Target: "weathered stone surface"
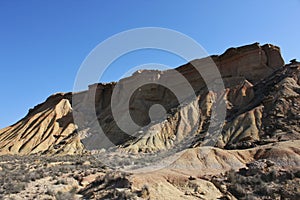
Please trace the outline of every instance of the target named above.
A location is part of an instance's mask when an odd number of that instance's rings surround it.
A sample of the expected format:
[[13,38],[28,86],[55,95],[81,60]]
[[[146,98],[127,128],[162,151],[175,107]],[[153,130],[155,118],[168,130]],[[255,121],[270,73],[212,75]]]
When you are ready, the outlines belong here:
[[72,114],[72,110],[70,102],[71,94],[58,93],[51,96],[43,103],[30,110],[27,116],[23,119],[15,124],[0,131],[0,154],[21,154],[21,155],[34,153],[49,152],[58,152],[62,154],[67,154],[82,153],[83,149],[83,146],[79,138],[76,133],[76,127],[73,123]]
[[231,48],[226,51],[223,55],[213,58],[220,70],[223,77],[234,77],[241,76],[253,83],[255,83],[268,76],[275,70],[283,66],[284,62],[281,56],[279,48],[273,45],[268,44],[261,46],[257,43],[253,43],[255,44],[240,47],[238,48]]
[[[28,166],[27,172],[45,172],[54,177],[59,176],[66,182],[64,187],[48,177],[29,182],[24,190],[13,195],[5,193],[3,197],[19,199],[37,198],[57,199],[50,191],[66,192],[70,199],[220,199],[241,199],[245,198],[260,199],[299,199],[300,195],[299,189],[300,141],[300,63],[294,61],[288,65],[284,65],[279,48],[269,44],[261,46],[256,43],[251,45],[230,49],[220,56],[211,56],[219,67],[225,86],[225,91],[208,91],[201,76],[191,65],[207,64],[208,58],[193,61],[176,69],[189,81],[197,95],[192,98],[187,98],[180,107],[177,98],[169,89],[160,85],[148,84],[140,87],[129,97],[121,96],[121,91],[130,92],[130,87],[140,82],[145,77],[150,80],[175,80],[175,72],[171,70],[167,71],[146,70],[136,72],[132,76],[119,81],[120,89],[116,83],[90,85],[88,90],[74,94],[78,101],[73,100],[71,93],[59,93],[51,96],[43,103],[30,110],[28,115],[15,124],[0,131],[0,154],[59,154],[84,154],[72,161],[71,157],[59,157],[62,161],[51,161],[52,157],[31,155],[25,157],[13,156],[19,167],[12,166],[11,161],[0,162],[0,172],[4,174],[4,178],[16,175],[16,171]],[[143,168],[133,174],[126,174],[103,167],[95,157],[101,155],[105,150],[97,152],[90,151],[92,158],[83,158],[88,155],[82,141],[92,150],[104,146],[109,140],[119,147],[117,152],[103,158],[119,165],[118,155],[143,156],[148,153],[156,153],[177,148],[181,150],[174,161],[164,168],[149,172]],[[125,133],[119,128],[112,115],[111,105],[112,93],[117,90],[118,107],[129,101],[130,114],[135,122],[144,128],[132,130],[133,136]],[[212,110],[223,102],[227,110],[225,121],[220,124],[211,119]],[[151,106],[160,103],[167,112],[165,118],[153,119],[149,113]],[[170,81],[174,87],[182,87],[183,81]],[[222,130],[218,136],[213,133],[217,130]],[[76,126],[73,117],[74,112],[77,117]],[[124,116],[123,109],[118,114]],[[214,127],[209,132],[208,125]],[[69,174],[60,172],[65,169]],[[99,133],[99,124],[103,131]],[[88,159],[84,163],[81,159]]]
[[[223,135],[218,137],[216,144],[221,147],[236,148],[252,147],[256,143],[262,140],[266,141],[268,137],[280,139],[292,138],[297,139],[299,130],[297,126],[299,111],[295,106],[288,112],[290,106],[298,105],[299,85],[299,70],[291,65],[287,66],[283,71],[279,71],[284,64],[278,47],[269,44],[261,46],[257,43],[251,45],[228,49],[223,55],[195,60],[174,70],[161,71],[153,70],[144,70],[136,72],[130,77],[120,80],[116,89],[117,83],[99,84],[90,85],[88,90],[75,94],[77,101],[71,102],[71,94],[58,94],[51,97],[44,103],[36,107],[23,119],[14,125],[0,131],[1,153],[19,153],[24,154],[41,152],[50,153],[75,153],[82,152],[83,147],[80,138],[92,149],[99,146],[105,147],[109,140],[115,145],[124,146],[126,151],[135,152],[150,152],[165,149],[169,149],[189,135],[195,137],[194,146],[206,144],[203,140],[208,140],[213,138],[205,137],[204,133],[210,122],[210,115],[213,107],[224,100],[227,107],[227,121],[223,126]],[[137,132],[134,137],[125,133],[119,128],[114,119],[111,108],[111,99],[114,89],[130,92],[130,88],[143,81],[145,77],[150,80],[161,80],[169,83],[174,87],[180,87],[188,81],[197,94],[197,98],[193,100],[186,99],[185,106],[179,108],[177,96],[168,88],[155,84],[148,84],[140,87],[128,97],[117,96],[117,106],[124,105],[128,100],[130,115],[135,123],[145,128],[141,130],[132,128],[132,133]],[[200,75],[193,66],[210,66],[211,58],[218,67],[223,78],[226,90],[220,92],[208,91],[204,82]],[[149,114],[150,107],[158,103],[165,108],[167,115],[165,120],[151,121]],[[191,122],[197,123],[198,131],[191,133]],[[179,71],[186,79],[173,81]],[[75,113],[77,117],[76,126],[71,115]],[[121,110],[118,114],[122,118],[125,112]],[[99,124],[104,132],[99,135]],[[266,94],[267,91],[275,91],[271,94]],[[280,101],[286,102],[283,104],[275,103]],[[293,133],[287,136],[286,132]],[[271,116],[266,119],[264,115]],[[292,96],[287,100],[287,95]]]

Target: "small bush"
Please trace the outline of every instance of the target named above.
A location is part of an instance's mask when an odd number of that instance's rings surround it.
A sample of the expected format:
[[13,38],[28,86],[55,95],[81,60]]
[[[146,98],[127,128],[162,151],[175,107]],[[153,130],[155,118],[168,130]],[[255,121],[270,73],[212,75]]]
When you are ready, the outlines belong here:
[[232,184],[229,188],[229,191],[236,197],[240,198],[245,197],[246,193],[244,189],[241,185],[237,184],[233,185]]
[[146,185],[144,185],[138,195],[138,196],[143,198],[144,199],[148,198],[150,194],[149,187]]
[[70,200],[75,198],[75,194],[73,193],[68,192],[64,192],[58,191],[55,195],[56,200],[67,200],[71,199]]

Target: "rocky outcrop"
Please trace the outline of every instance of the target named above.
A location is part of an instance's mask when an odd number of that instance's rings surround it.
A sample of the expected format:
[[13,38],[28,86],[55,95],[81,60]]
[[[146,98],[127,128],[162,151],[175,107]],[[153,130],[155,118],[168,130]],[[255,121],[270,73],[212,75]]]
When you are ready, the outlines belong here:
[[[1,156],[0,171],[4,178],[0,193],[0,198],[14,198],[18,199],[42,197],[49,199],[63,198],[68,199],[285,199],[299,199],[300,163],[300,63],[294,60],[290,64],[284,65],[279,48],[269,44],[261,46],[256,43],[251,45],[228,49],[223,55],[211,57],[220,70],[225,86],[224,90],[208,90],[201,76],[193,66],[206,66],[210,58],[195,60],[174,70],[161,71],[151,70],[139,71],[117,83],[99,84],[90,85],[87,91],[76,93],[60,93],[52,95],[43,103],[31,109],[25,117],[15,124],[0,131],[0,154],[16,154],[24,156]],[[129,101],[129,112],[134,122],[143,128],[133,127],[129,135],[121,129],[114,118],[111,103],[115,91],[117,96],[116,106],[120,108]],[[147,84],[139,86],[127,97],[122,95],[121,91],[130,92],[137,83],[141,83],[144,79],[169,81],[171,86],[184,90],[187,79],[196,95],[187,97],[180,103],[170,88],[157,84]],[[213,119],[213,108],[217,110],[219,105],[226,105],[225,121],[218,121]],[[164,108],[161,117],[152,117],[151,110],[158,103]],[[119,109],[118,117],[125,118],[126,110]],[[130,174],[117,171],[131,169],[139,168]],[[185,77],[184,81],[175,78],[178,71]],[[48,155],[65,155],[74,153],[75,156],[60,156],[48,157]],[[164,152],[171,152],[167,158],[162,156]],[[28,184],[27,176],[32,177]],[[45,154],[40,156],[26,154]],[[116,147],[111,152],[110,146]],[[11,196],[10,191],[16,193]],[[60,180],[54,181],[57,176]],[[219,81],[207,78],[212,81]]]
[[[10,127],[0,130],[0,153],[26,154],[31,153],[81,153],[83,148],[82,141],[91,149],[95,149],[99,147],[108,147],[106,139],[113,145],[118,145],[128,152],[153,152],[174,147],[189,137],[192,141],[193,147],[208,143],[202,140],[214,140],[216,145],[227,148],[237,148],[251,146],[263,139],[273,138],[282,139],[287,132],[293,132],[291,138],[298,138],[298,130],[297,125],[289,125],[283,124],[285,116],[294,118],[287,123],[298,124],[297,117],[299,112],[295,106],[291,112],[287,112],[287,107],[297,104],[299,79],[298,80],[299,69],[289,66],[282,68],[284,64],[278,47],[268,44],[261,46],[257,43],[251,45],[228,49],[223,55],[210,57],[218,67],[223,78],[226,90],[221,92],[208,91],[204,82],[199,73],[193,66],[203,66],[208,63],[208,58],[195,60],[174,70],[161,71],[153,70],[138,71],[130,77],[120,80],[116,89],[116,83],[90,85],[87,91],[73,94],[73,101],[70,93],[64,94],[57,94],[50,97],[42,104],[30,111],[26,117]],[[133,128],[130,135],[126,134],[118,125],[114,119],[111,107],[111,99],[114,89],[119,90],[124,90],[138,83],[146,77],[150,80],[173,80],[178,72],[182,74],[197,94],[196,98],[185,100],[184,106],[180,106],[175,94],[169,88],[155,84],[147,84],[137,88],[130,97],[117,96],[117,106],[122,105],[129,101],[129,112],[134,122],[144,129]],[[212,108],[217,104],[224,102],[227,107],[226,124],[217,124],[215,128],[224,128],[223,135],[216,138],[205,137],[211,133],[206,133],[210,120]],[[167,114],[164,119],[152,120],[148,110],[155,104],[159,104],[163,106]],[[177,80],[170,83],[174,87],[179,87],[187,83]],[[275,104],[285,98],[287,94],[295,95],[282,103]],[[272,132],[281,123],[285,129]],[[103,131],[104,137],[99,137],[99,124]],[[72,117],[73,113],[77,115],[76,126]],[[120,118],[122,118],[125,112],[119,111]],[[273,91],[273,94],[266,94],[266,91]],[[265,118],[266,114],[274,117]],[[191,125],[197,126],[196,130]]]
[[59,93],[51,96],[43,103],[30,110],[26,117],[15,124],[0,131],[0,154],[31,154],[45,152],[59,152],[62,154],[75,154],[82,153],[83,149],[83,146],[76,132],[76,127],[73,123],[71,103],[70,104],[71,94],[69,93],[65,94]]
[[225,77],[236,77],[241,76],[253,83],[255,83],[266,77],[274,72],[274,71],[285,64],[281,56],[279,48],[273,45],[268,44],[261,46],[257,43],[255,44],[244,46],[237,48],[231,48],[226,51],[223,55],[217,57],[213,57],[213,59],[220,70],[221,74]]
[[[225,123],[223,125],[223,131],[215,143],[219,147],[233,149],[250,148],[262,144],[278,141],[296,139],[300,139],[299,130],[299,104],[299,69],[288,65],[279,69],[271,75],[254,86],[249,81],[245,80],[234,87],[228,88],[224,93],[224,97],[227,104],[227,115]],[[131,151],[149,151],[149,150],[170,148],[170,143],[174,143],[182,134],[179,128],[174,128],[178,124],[183,124],[191,119],[180,113],[186,108],[180,108],[174,116],[163,122],[149,125],[144,132],[143,137],[135,140],[125,147]],[[210,139],[204,134],[213,104],[218,97],[212,93],[207,93],[204,98],[199,98],[197,104],[200,107],[194,106],[194,110],[199,110],[200,116],[199,129],[195,132],[191,134],[197,139],[195,146],[204,144],[203,139]],[[169,139],[161,137],[160,134],[168,132]],[[183,129],[186,137],[190,132]],[[188,105],[192,106],[196,103],[191,101]],[[157,134],[153,133],[157,130]]]
[[[284,65],[284,61],[281,55],[279,47],[269,44],[264,45],[260,46],[258,42],[253,44],[244,46],[236,48],[230,48],[224,52],[221,56],[212,55],[211,58],[217,66],[221,74],[223,79],[228,79],[225,82],[225,86],[228,87],[235,86],[238,82],[239,79],[243,78],[254,84],[261,80],[265,78],[276,70]],[[194,89],[198,90],[206,85],[199,75],[199,72],[195,70],[193,66],[202,66],[210,62],[205,58],[192,61],[189,63],[178,68],[177,69],[180,73],[184,75],[187,80],[194,86]]]
[[300,94],[299,75],[300,77],[299,67],[300,65],[286,65],[286,66],[278,70],[263,80],[253,87],[254,97],[249,103],[242,107],[238,107],[237,112],[229,114],[228,121],[224,128],[223,141],[227,146],[227,148],[247,148],[266,143],[285,140],[299,139],[300,135],[299,134],[300,130],[298,125],[299,123],[299,106],[297,102],[299,102]]
[[[131,116],[136,123],[144,127],[143,130],[136,129],[132,130],[133,135],[138,136],[142,134],[142,137],[132,137],[127,135],[122,132],[114,121],[109,102],[110,102],[109,95],[104,98],[101,97],[104,93],[111,94],[116,84],[98,84],[92,86],[82,99],[89,99],[90,93],[96,92],[96,106],[99,123],[107,137],[115,144],[123,146],[130,152],[149,152],[171,148],[189,134],[190,137],[191,127],[187,128],[184,124],[190,123],[195,124],[195,117],[200,117],[198,131],[192,134],[194,137],[198,133],[203,132],[208,125],[212,106],[221,101],[220,97],[224,96],[227,103],[229,118],[235,116],[237,111],[246,110],[256,96],[253,86],[283,66],[284,64],[279,48],[269,44],[261,46],[257,43],[247,46],[230,49],[220,56],[212,56],[213,61],[216,63],[220,71],[227,89],[221,94],[207,91],[204,81],[199,73],[194,67],[205,65],[210,62],[206,58],[193,61],[176,69],[179,72],[186,78],[198,95],[198,98],[187,102],[188,106],[177,108],[178,101],[175,95],[167,88],[160,85],[151,84],[145,85],[139,88],[132,94],[129,107]],[[150,71],[137,71],[131,77],[123,79],[118,83],[122,89],[129,88],[140,83],[142,79],[157,80],[171,80],[176,79],[176,73],[170,70],[161,72],[156,70]],[[168,115],[167,119],[157,122],[151,122],[148,112],[151,106],[158,103],[166,109]],[[119,105],[125,104],[129,100],[123,97],[116,98],[120,100]],[[219,142],[222,147],[231,142],[219,140]],[[185,84],[187,84],[178,80],[174,87]],[[244,133],[251,130],[252,128],[239,131]],[[93,127],[99,126],[97,124],[91,125],[91,122],[88,126]],[[246,134],[242,139],[247,138],[252,138]],[[80,107],[86,108],[83,102]],[[93,132],[93,128],[89,128],[89,132]],[[126,111],[118,113],[121,116]],[[189,113],[187,117],[183,112]],[[89,120],[81,119],[84,121],[91,121]],[[95,128],[95,132],[100,131]],[[93,137],[91,141],[96,140]],[[78,111],[83,113],[86,111]]]

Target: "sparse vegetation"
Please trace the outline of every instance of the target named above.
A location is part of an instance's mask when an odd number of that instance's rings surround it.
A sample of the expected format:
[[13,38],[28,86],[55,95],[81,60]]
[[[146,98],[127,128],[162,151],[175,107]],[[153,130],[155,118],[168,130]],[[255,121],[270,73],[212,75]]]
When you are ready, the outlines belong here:
[[[79,182],[82,181],[83,177],[100,172],[103,172],[104,165],[100,161],[89,155],[78,156],[55,156],[51,157],[31,155],[27,156],[22,156],[7,155],[3,156],[0,156],[0,177],[1,175],[0,184],[0,200],[12,194],[19,195],[23,190],[25,198],[34,198],[26,193],[26,188],[30,186],[30,184],[48,177],[51,185],[68,185],[67,177]],[[61,192],[50,189],[45,186],[44,191],[45,195],[58,199],[72,199],[79,189],[75,186],[69,191]],[[43,186],[37,185],[35,187],[41,187]],[[28,189],[31,193],[30,189]]]
[[228,171],[225,176],[226,178],[223,183],[227,186],[229,192],[234,196],[239,199],[300,199],[299,179],[296,175],[299,173],[299,169],[289,170],[283,170],[275,166],[267,166],[267,163],[262,169],[260,165],[252,165],[247,169],[242,169],[238,171]]
[[144,199],[148,199],[150,194],[149,187],[146,185],[144,185],[141,190],[138,194],[138,196]]

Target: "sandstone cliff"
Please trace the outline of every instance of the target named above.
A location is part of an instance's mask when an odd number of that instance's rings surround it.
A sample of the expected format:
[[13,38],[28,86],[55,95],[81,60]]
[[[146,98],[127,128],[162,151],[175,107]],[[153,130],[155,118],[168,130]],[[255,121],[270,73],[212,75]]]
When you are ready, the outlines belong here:
[[[111,105],[113,92],[120,90],[117,85],[126,86],[135,84],[145,77],[150,80],[172,80],[176,76],[173,70],[164,71],[146,70],[139,71],[117,83],[98,84],[90,85],[88,90],[73,94],[69,93],[60,93],[52,95],[43,103],[36,106],[22,119],[15,124],[0,130],[0,155],[11,154],[15,156],[1,157],[0,172],[4,178],[0,190],[0,198],[9,198],[22,199],[39,197],[47,199],[55,199],[65,193],[64,199],[241,199],[300,199],[300,192],[298,188],[300,177],[300,142],[300,62],[294,61],[285,65],[278,47],[268,44],[261,46],[256,43],[251,45],[228,49],[223,55],[210,57],[218,66],[226,88],[222,91],[208,90],[203,79],[194,66],[201,66],[207,64],[207,58],[195,60],[175,69],[192,85],[196,97],[184,99],[184,103],[180,104],[176,96],[165,86],[153,84],[146,84],[136,89],[130,97],[118,96],[117,107],[129,101],[129,110],[133,120],[144,128],[133,128],[131,134],[126,134],[118,125],[113,116]],[[119,158],[126,153],[131,156],[153,154],[160,152],[167,152],[174,149],[176,158],[166,166],[150,172],[143,168],[133,174],[116,171],[121,165],[125,165],[124,169],[132,164],[123,160],[121,164]],[[24,190],[13,195],[4,191],[19,184],[16,173],[29,166],[27,173],[46,171],[41,179],[31,178],[31,181]],[[213,121],[212,110],[222,103],[226,108],[225,121]],[[154,104],[161,104],[167,113],[161,118],[153,119],[149,110]],[[116,154],[103,154],[104,150],[98,151],[88,151],[111,147],[107,141],[113,146],[117,146]],[[61,187],[60,183],[54,182],[48,176],[66,178],[68,185]],[[173,86],[178,87],[186,83],[176,80]],[[59,191],[55,197],[49,190]],[[119,117],[124,117],[124,112],[119,112]],[[70,185],[77,188],[75,194]],[[112,164],[107,167],[102,162]],[[16,181],[9,185],[6,181]],[[74,113],[77,117],[74,124]],[[130,90],[125,87],[121,90]],[[99,125],[102,129],[99,134]],[[12,167],[15,162],[18,166]],[[140,163],[134,163],[135,167]]]
[[[232,148],[243,148],[248,145],[255,145],[259,143],[282,139],[286,137],[297,139],[299,130],[297,125],[299,112],[295,106],[299,97],[299,71],[297,67],[285,66],[278,47],[268,44],[261,46],[257,43],[249,45],[230,49],[220,56],[212,56],[222,75],[226,90],[219,94],[207,90],[206,86],[201,76],[193,66],[202,65],[205,59],[195,60],[176,69],[188,80],[197,94],[197,98],[191,101],[187,100],[186,106],[178,107],[178,100],[170,90],[160,85],[146,85],[134,92],[130,100],[130,113],[134,121],[141,126],[147,126],[142,130],[133,130],[133,132],[143,131],[143,137],[134,137],[123,132],[114,121],[111,109],[111,96],[116,83],[90,85],[89,90],[74,94],[81,101],[72,103],[71,93],[63,94],[56,94],[48,98],[45,102],[31,110],[24,118],[15,124],[0,131],[0,154],[10,153],[17,154],[42,153],[82,153],[84,148],[80,140],[88,134],[92,134],[98,131],[97,127],[99,123],[106,135],[113,144],[124,146],[128,151],[139,152],[153,151],[171,148],[173,144],[185,138],[191,131],[190,122],[198,120],[194,117],[200,117],[198,130],[193,133],[194,141],[194,147],[206,143],[202,140],[210,120],[211,109],[218,102],[225,101],[227,105],[227,114],[225,124],[219,124],[223,130],[223,134],[217,138],[213,138],[219,147]],[[146,76],[150,79],[172,79],[173,71],[140,71],[132,76],[121,80],[119,84],[128,85],[133,84]],[[165,120],[152,123],[148,113],[150,107],[158,102],[166,109],[168,116]],[[81,117],[78,122],[81,129],[77,130],[71,115],[75,112]],[[90,115],[94,101],[98,121]],[[93,137],[87,137],[85,142],[89,144],[89,138],[94,141]],[[120,98],[119,105],[128,99]],[[293,111],[287,111],[289,107]],[[280,123],[284,130],[280,129]]]

